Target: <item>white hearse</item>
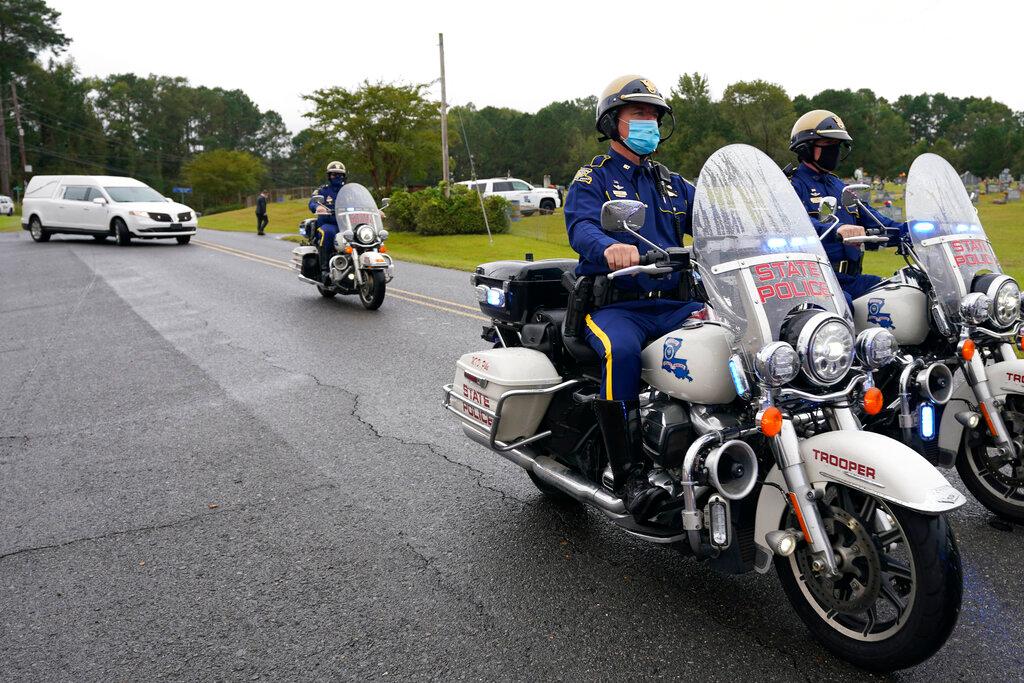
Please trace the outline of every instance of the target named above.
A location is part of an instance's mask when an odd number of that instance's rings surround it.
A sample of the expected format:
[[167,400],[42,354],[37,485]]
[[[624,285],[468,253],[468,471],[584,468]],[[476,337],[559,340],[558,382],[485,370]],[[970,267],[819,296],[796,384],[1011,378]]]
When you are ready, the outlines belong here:
[[100,242],[113,236],[119,245],[128,245],[132,239],[176,239],[179,244],[187,244],[196,231],[197,215],[191,208],[164,197],[146,184],[132,178],[115,176],[53,175],[36,175],[28,182],[22,206],[22,226],[38,242],[47,242],[52,234],[61,233],[89,235]]

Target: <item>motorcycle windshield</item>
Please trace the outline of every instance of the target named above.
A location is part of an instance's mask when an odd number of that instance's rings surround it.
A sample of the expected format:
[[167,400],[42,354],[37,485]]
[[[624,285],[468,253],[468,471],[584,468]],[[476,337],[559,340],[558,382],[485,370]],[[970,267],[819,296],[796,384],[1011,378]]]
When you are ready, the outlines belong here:
[[945,159],[935,154],[925,153],[918,157],[911,166],[906,185],[906,207],[910,234],[917,259],[926,272],[938,299],[948,316],[959,321],[959,302],[971,289],[974,278],[979,274],[1002,271],[975,209],[959,176]]
[[370,225],[379,230],[383,227],[379,209],[372,195],[367,188],[357,183],[346,183],[339,191],[335,199],[335,211],[339,227],[342,231],[349,229],[354,231],[361,225]]
[[716,316],[733,331],[740,351],[749,356],[779,337],[782,324],[791,312],[799,308],[814,308],[837,314],[852,323],[846,302],[806,210],[785,175],[769,157],[751,146],[735,144],[723,148],[709,158],[700,173],[696,188],[693,223],[694,251],[700,274]]

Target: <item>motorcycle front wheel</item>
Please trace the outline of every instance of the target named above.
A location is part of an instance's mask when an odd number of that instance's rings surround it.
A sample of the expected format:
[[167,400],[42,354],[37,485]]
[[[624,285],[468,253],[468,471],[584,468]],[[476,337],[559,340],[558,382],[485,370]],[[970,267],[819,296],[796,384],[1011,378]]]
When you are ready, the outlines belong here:
[[[926,515],[890,505],[877,498],[840,485],[829,484],[821,503],[824,524],[835,554],[839,576],[831,578],[815,568],[809,546],[802,543],[790,557],[775,557],[776,569],[787,597],[814,637],[836,655],[861,668],[878,672],[888,672],[920,664],[939,650],[951,634],[959,614],[962,595],[962,571],[958,547],[945,515]],[[799,528],[791,511],[785,528]]]
[[[976,430],[965,430],[956,464],[956,468],[965,485],[971,493],[985,508],[999,516],[1019,524],[1024,524],[1024,449],[1019,449],[1017,457],[1011,458],[1003,457],[999,452],[990,434],[983,424]],[[1002,410],[1001,415],[1011,437],[1019,444],[1021,435],[1024,431],[1024,415],[1014,410]],[[1007,409],[1019,402],[1007,402]]]
[[359,288],[359,297],[362,304],[367,310],[375,310],[380,307],[385,297],[386,288],[385,273],[379,270],[374,270],[366,273],[362,284]]

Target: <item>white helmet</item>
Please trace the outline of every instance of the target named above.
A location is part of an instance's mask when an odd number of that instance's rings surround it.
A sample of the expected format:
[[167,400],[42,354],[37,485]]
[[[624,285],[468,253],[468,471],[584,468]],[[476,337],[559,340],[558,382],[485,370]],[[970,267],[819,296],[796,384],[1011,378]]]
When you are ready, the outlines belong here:
[[343,175],[347,175],[346,168],[342,162],[338,161],[330,161],[327,166],[326,171],[328,174],[333,173],[339,173]]

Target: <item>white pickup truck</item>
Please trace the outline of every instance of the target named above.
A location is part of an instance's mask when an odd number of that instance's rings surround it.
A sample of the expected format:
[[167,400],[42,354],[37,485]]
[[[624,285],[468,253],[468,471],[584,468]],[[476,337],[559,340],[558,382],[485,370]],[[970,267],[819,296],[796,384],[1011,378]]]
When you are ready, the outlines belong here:
[[562,199],[558,190],[547,188],[539,188],[519,179],[506,177],[482,179],[474,181],[460,181],[459,184],[481,192],[484,197],[494,194],[501,196],[510,201],[518,201],[522,214],[529,215],[537,211],[544,213],[549,213],[562,206]]

